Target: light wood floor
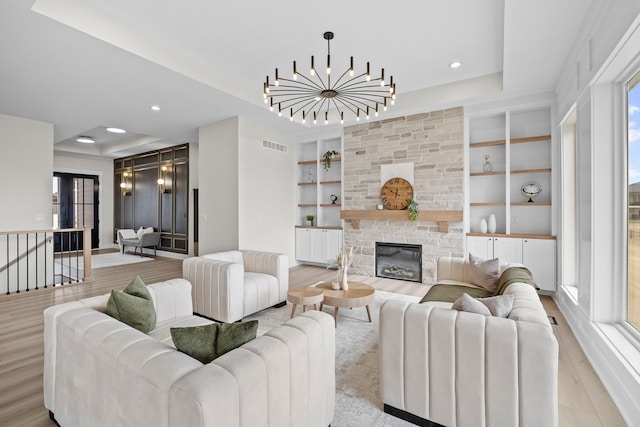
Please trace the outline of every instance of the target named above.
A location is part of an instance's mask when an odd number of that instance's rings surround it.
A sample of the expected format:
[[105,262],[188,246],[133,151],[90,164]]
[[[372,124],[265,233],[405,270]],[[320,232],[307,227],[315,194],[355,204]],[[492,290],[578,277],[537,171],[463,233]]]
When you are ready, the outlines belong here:
[[[43,405],[42,382],[43,360],[43,310],[48,306],[106,293],[113,289],[124,289],[137,274],[148,284],[181,276],[181,260],[157,257],[154,261],[142,263],[95,269],[93,282],[76,285],[66,285],[52,289],[44,289],[6,296],[0,296],[0,426],[53,426]],[[623,419],[589,363],[552,299],[544,296],[542,300],[549,315],[555,316],[559,324],[554,330],[560,344],[559,407],[559,423],[560,427],[625,426]],[[367,283],[377,289],[421,297],[425,292],[425,285],[379,278],[356,277],[351,279]],[[290,287],[303,286],[323,280],[332,280],[336,271],[316,267],[300,266],[291,269]]]

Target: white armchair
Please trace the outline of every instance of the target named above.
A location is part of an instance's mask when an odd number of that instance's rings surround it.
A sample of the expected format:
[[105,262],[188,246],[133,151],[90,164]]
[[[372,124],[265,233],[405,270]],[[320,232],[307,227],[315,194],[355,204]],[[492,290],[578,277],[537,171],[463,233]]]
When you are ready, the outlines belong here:
[[183,263],[183,277],[192,283],[192,293],[194,305],[194,312],[215,320],[228,323],[240,320],[244,317],[269,307],[285,305],[289,283],[289,270],[288,259],[286,255],[260,251],[242,250],[216,253],[185,259]]

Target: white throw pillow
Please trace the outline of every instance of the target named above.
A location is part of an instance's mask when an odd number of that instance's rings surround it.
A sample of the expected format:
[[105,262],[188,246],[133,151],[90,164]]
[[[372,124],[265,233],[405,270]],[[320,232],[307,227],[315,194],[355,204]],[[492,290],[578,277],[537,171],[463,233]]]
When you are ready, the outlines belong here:
[[465,293],[463,293],[453,304],[451,308],[455,310],[462,311],[470,312],[480,314],[486,316],[491,316],[492,314],[487,306],[480,301],[472,297]]
[[137,238],[137,234],[134,230],[130,229],[123,229],[119,230],[119,233],[123,240],[124,239],[133,239]]
[[492,297],[476,299],[465,293],[453,303],[451,308],[459,311],[463,311],[481,314],[485,316],[492,316],[505,318],[509,316],[513,306],[514,297],[512,294],[502,295]]
[[497,283],[500,277],[500,264],[498,258],[487,260],[474,256],[469,252],[469,261],[470,283],[481,287],[490,292],[495,293],[497,289]]
[[136,237],[139,239],[141,239],[143,234],[144,234],[144,229],[145,228],[141,227],[137,230],[136,235]]
[[497,317],[501,317],[505,318],[508,317],[513,307],[514,298],[513,294],[506,294],[492,297],[484,298],[479,298],[478,300],[487,307],[493,316]]
[[143,234],[151,233],[155,232],[154,231],[153,227],[149,227],[145,229],[144,228],[144,232]]

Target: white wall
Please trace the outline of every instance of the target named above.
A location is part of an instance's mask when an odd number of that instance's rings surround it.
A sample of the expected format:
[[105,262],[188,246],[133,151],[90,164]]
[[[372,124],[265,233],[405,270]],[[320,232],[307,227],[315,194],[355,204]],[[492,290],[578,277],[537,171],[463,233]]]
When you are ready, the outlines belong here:
[[235,249],[239,247],[239,211],[238,131],[239,121],[237,117],[201,127],[199,131],[199,240],[200,254],[204,254]]
[[53,164],[53,135],[54,129],[52,124],[0,114],[0,182],[4,183],[2,193],[3,207],[0,211],[0,231],[12,231],[38,229],[52,229],[52,186]]
[[629,425],[640,425],[640,402],[637,398],[640,393],[640,351],[631,344],[624,320],[623,296],[626,291],[624,240],[626,234],[624,204],[626,188],[625,171],[626,146],[625,141],[626,112],[624,106],[624,81],[631,76],[625,68],[632,63],[636,70],[640,67],[640,2],[636,0],[605,1],[596,0],[563,71],[557,87],[558,119],[563,118],[573,106],[577,106],[578,232],[578,300],[562,286],[554,297],[589,360]]
[[[288,254],[290,261],[295,259],[294,211],[290,208],[296,204],[292,184],[294,180],[294,138],[290,136],[244,118],[240,118],[239,153],[239,248],[261,250]],[[287,153],[263,148],[262,143],[263,139],[288,146]]]
[[99,225],[99,248],[106,248],[114,246],[114,228],[113,224],[114,212],[114,191],[113,187],[114,179],[114,175],[113,160],[108,158],[100,158],[92,156],[75,155],[71,153],[54,152],[53,163],[54,161],[54,172],[73,173],[91,175],[97,175],[99,178],[99,207],[98,211]]

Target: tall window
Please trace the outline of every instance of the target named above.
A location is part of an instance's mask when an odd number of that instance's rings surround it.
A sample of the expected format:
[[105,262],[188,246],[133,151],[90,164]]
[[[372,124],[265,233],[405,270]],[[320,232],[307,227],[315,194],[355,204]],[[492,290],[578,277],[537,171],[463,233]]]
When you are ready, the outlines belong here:
[[627,283],[627,322],[640,331],[640,84],[640,72],[627,83],[628,144],[628,166],[627,173],[628,179],[627,216],[628,228],[627,251],[627,268],[628,272]]

